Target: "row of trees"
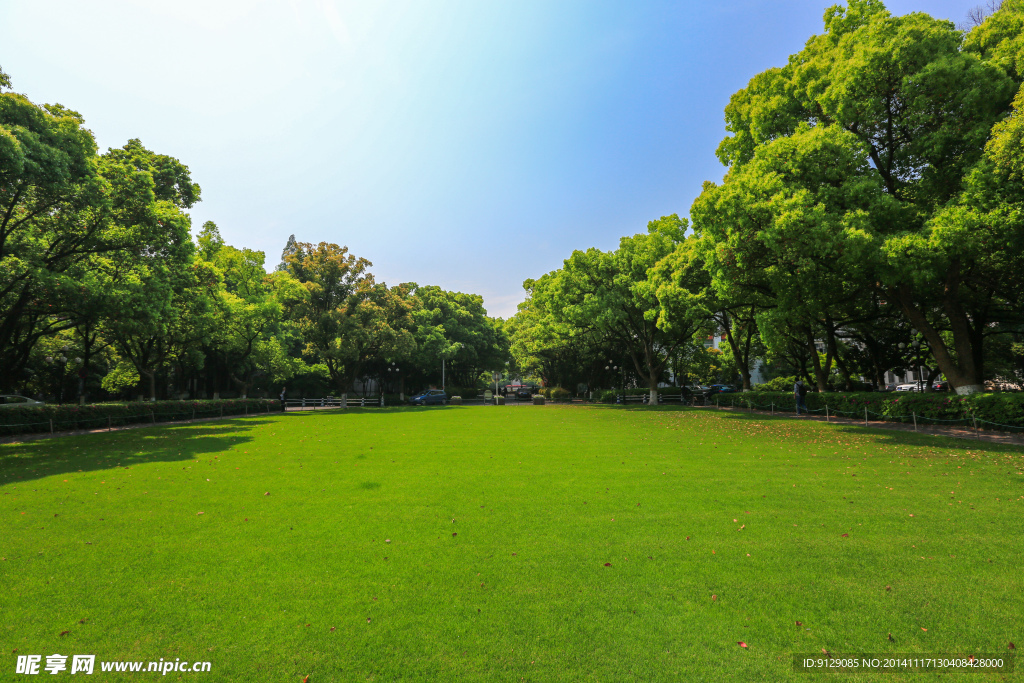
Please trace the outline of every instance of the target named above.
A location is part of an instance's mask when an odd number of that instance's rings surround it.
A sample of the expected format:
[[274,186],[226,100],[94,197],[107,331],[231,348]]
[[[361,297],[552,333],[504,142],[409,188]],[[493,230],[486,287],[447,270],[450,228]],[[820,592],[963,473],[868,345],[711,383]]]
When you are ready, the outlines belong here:
[[853,0],[825,11],[823,34],[812,36],[785,66],[764,71],[733,96],[725,112],[728,133],[717,153],[729,170],[720,184],[706,182],[690,213],[692,224],[674,215],[649,223],[647,233],[622,238],[619,249],[575,251],[562,268],[524,284],[530,296],[508,324],[515,360],[561,385],[598,380],[610,357],[628,357],[637,377],[654,391],[669,368],[686,373],[710,332],[721,330],[727,342],[726,355],[748,390],[753,363],[763,361],[805,376],[824,391],[835,376],[850,389],[861,375],[881,385],[884,372],[914,366],[916,354],[926,353],[933,377],[943,374],[960,394],[978,392],[994,374],[1024,379],[1024,113],[1024,0],[1010,0],[967,31],[922,13],[893,17],[878,0]]
[[225,244],[215,223],[207,222],[193,242],[188,211],[200,198],[200,188],[180,160],[148,150],[137,140],[101,154],[81,115],[60,105],[37,105],[10,90],[10,78],[0,70],[0,391],[89,396],[214,397],[227,390],[244,396],[256,387],[264,392],[289,380],[304,388],[345,394],[358,381],[377,380],[384,389],[397,392],[440,382],[442,359],[452,383],[473,386],[481,372],[504,367],[509,348],[501,322],[486,316],[481,297],[408,283],[390,287],[373,279],[370,261],[352,256],[344,246],[289,241],[277,270],[267,274],[264,253]]

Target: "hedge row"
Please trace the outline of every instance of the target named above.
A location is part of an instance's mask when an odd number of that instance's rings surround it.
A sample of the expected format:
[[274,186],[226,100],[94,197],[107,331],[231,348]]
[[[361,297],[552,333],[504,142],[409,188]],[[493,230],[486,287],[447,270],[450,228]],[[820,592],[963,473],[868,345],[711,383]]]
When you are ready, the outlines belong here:
[[0,408],[0,435],[5,435],[86,429],[96,429],[138,423],[149,423],[208,417],[271,413],[280,411],[280,401],[261,399],[229,399],[206,401],[169,401],[114,403],[78,405],[8,406]]
[[[838,393],[807,393],[804,404],[813,412],[823,412],[862,419],[866,408],[870,419],[909,422],[915,418],[929,424],[973,424],[976,419],[978,426],[1024,428],[1024,393],[981,393],[964,396],[946,392],[906,392],[890,393],[872,392]],[[719,405],[751,407],[768,410],[773,404],[775,410],[795,411],[795,398],[791,392],[750,392],[734,394],[721,394],[716,397]]]

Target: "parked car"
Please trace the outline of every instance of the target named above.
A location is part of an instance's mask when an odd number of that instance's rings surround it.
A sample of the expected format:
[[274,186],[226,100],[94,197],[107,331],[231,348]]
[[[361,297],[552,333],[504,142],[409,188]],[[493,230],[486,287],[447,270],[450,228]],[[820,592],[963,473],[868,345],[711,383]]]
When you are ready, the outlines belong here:
[[932,387],[932,391],[949,391],[950,387],[949,382],[944,380],[941,380],[933,382]]
[[902,392],[914,392],[919,391],[919,386],[917,382],[912,382],[910,383],[904,383],[896,385],[895,391]]
[[0,395],[0,407],[11,406],[41,406],[45,403],[18,395]]
[[447,405],[448,397],[444,390],[432,389],[412,397],[408,401],[413,405]]
[[516,400],[532,400],[533,392],[530,387],[521,387],[516,391],[515,396]]
[[722,384],[714,384],[710,386],[711,394],[722,393],[735,393],[737,392],[736,388],[730,385]]

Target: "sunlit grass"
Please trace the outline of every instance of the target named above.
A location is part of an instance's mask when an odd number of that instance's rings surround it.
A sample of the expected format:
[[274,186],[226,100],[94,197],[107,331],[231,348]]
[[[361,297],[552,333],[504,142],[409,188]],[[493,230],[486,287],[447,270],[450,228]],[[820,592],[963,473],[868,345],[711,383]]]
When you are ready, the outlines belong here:
[[[1008,642],[1021,641],[1024,492],[1024,450],[1007,446],[700,410],[520,406],[310,413],[127,431],[0,446],[0,574],[4,588],[0,636],[7,676],[19,654],[96,654],[98,660],[210,660],[212,673],[181,676],[229,681],[350,680],[804,680],[792,670],[792,653],[1008,653]],[[877,680],[877,676],[835,675],[843,680]],[[909,673],[885,680],[918,680]]]

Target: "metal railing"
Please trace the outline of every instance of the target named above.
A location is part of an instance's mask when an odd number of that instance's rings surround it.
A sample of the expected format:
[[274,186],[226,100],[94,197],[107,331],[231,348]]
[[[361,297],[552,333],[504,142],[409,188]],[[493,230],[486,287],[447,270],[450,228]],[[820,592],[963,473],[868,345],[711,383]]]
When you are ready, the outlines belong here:
[[285,399],[285,410],[303,410],[334,409],[348,407],[384,407],[385,403],[383,396],[369,397],[347,397],[343,405],[341,398],[330,396],[315,399],[311,398],[293,399]]
[[[912,424],[915,432],[919,427],[931,425],[940,426],[960,426],[974,431],[976,436],[980,436],[980,431],[987,425],[1000,431],[1024,432],[1024,425],[1010,425],[982,419],[972,412],[966,413],[961,417],[946,419],[927,416],[913,411],[908,415],[887,415],[870,410],[867,406],[854,411],[836,409],[826,403],[824,407],[815,409],[803,408],[804,413],[816,413],[830,421],[834,417],[842,417],[869,425],[871,421]],[[762,404],[747,396],[727,394],[716,398],[714,405],[720,407],[745,408],[752,411],[759,410],[773,414],[794,413],[795,409],[772,402]]]

